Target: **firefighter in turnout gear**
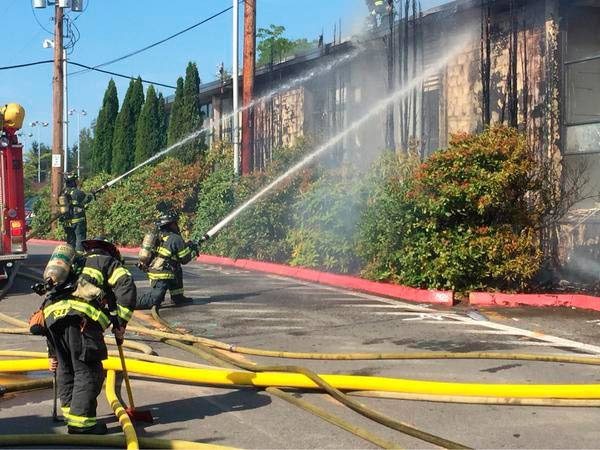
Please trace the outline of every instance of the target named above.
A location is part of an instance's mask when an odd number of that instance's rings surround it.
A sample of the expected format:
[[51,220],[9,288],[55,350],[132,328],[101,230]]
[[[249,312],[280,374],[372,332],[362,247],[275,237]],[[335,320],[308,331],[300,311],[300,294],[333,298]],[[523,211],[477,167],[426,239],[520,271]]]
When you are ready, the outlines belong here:
[[95,199],[94,194],[86,194],[78,188],[77,183],[78,178],[76,174],[69,173],[65,175],[65,187],[59,198],[59,202],[60,214],[59,219],[63,226],[66,236],[67,243],[76,249],[77,252],[83,252],[82,242],[86,239],[87,229],[87,224],[85,210],[86,205]]
[[373,28],[377,28],[382,21],[383,17],[387,16],[393,13],[394,6],[393,4],[393,0],[365,0],[367,4],[372,22]]
[[[129,271],[123,266],[120,254],[116,247],[104,238],[99,237],[82,243],[85,253],[77,256],[72,248],[64,245],[57,247],[46,269],[44,289],[40,289],[39,285],[34,286],[35,292],[47,294],[42,307],[48,344],[51,369],[57,367],[57,387],[63,414],[66,420],[69,434],[106,434],[106,425],[96,421],[97,396],[101,393],[104,376],[102,361],[107,358],[107,349],[104,340],[104,332],[110,325],[118,342],[122,342],[127,324],[131,318],[136,304],[136,287]],[[55,276],[62,272],[65,276]]]
[[193,300],[184,295],[182,266],[190,262],[194,253],[198,253],[198,245],[191,241],[186,243],[180,234],[178,223],[178,216],[173,213],[162,213],[156,224],[158,231],[155,244],[150,262],[146,264],[140,261],[140,268],[147,272],[151,285],[151,291],[141,296],[138,302],[138,309],[149,309],[155,306],[159,308],[165,298],[167,291],[170,291],[171,299],[174,304],[178,306],[191,303]]

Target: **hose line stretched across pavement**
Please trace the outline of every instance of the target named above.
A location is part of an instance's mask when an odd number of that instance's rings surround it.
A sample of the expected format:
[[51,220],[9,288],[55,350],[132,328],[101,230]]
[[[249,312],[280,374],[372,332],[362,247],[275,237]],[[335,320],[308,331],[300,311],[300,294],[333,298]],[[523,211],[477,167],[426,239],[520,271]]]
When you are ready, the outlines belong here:
[[[293,396],[276,387],[267,387],[266,391],[275,396],[307,411],[326,421],[384,449],[401,449],[400,445],[380,437],[366,429],[352,424],[345,420],[318,407],[305,400]],[[218,367],[240,367],[236,363],[241,361],[223,355],[224,350],[216,350],[199,343],[195,343],[191,345],[171,339],[162,339],[162,341],[172,346],[182,349],[214,364]],[[146,319],[144,315],[138,316],[139,318],[156,326],[157,324],[176,333],[181,334],[181,332],[162,319],[156,310],[152,307],[152,315],[155,321],[154,323]],[[253,362],[248,362],[249,365],[255,366]]]
[[[416,438],[447,449],[469,449],[469,447],[423,431],[396,420],[350,398],[326,381],[320,376],[308,369],[300,366],[269,366],[243,362],[224,355],[208,347],[202,348],[213,356],[238,367],[257,373],[262,373],[270,371],[277,372],[286,372],[303,375],[308,378],[319,387],[345,406],[362,415],[374,421],[387,427]],[[151,312],[155,320],[171,329],[174,329],[169,324],[160,317],[156,307],[152,307]]]
[[[30,446],[41,446],[45,448],[52,446],[89,447],[107,447],[124,448],[127,444],[124,435],[71,435],[49,434],[22,434],[20,435],[2,435],[0,442],[0,447],[7,447],[12,448]],[[139,437],[140,448],[147,449],[162,449],[185,450],[189,449],[210,450],[234,450],[236,448],[181,440],[173,440]]]

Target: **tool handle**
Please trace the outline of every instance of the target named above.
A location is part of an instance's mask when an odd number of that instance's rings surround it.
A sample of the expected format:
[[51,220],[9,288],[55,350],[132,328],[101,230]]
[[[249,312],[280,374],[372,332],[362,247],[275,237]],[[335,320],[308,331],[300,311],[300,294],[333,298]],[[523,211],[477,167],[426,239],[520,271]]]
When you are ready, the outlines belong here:
[[57,369],[55,369],[53,373],[53,405],[52,416],[54,421],[58,420],[57,405]]
[[129,407],[132,409],[135,409],[131,388],[125,361],[123,350],[121,345],[117,345],[121,362],[123,375],[124,377],[129,403]]

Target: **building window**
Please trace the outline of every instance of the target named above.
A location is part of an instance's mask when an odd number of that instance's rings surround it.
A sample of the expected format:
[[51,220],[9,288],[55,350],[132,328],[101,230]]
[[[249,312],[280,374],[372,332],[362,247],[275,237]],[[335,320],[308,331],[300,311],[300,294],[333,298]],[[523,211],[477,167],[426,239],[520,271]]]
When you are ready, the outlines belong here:
[[600,8],[596,6],[588,6],[590,2],[580,2],[576,0],[566,7],[566,53],[565,68],[567,101],[566,106],[566,144],[565,153],[569,154],[588,153],[600,153],[600,34],[598,30],[600,26]]

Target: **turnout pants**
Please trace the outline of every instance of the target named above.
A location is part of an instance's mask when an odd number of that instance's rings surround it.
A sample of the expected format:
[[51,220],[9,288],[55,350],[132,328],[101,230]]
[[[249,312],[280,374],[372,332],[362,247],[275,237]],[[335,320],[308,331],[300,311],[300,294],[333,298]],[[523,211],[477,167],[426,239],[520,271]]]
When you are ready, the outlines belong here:
[[174,269],[174,278],[163,280],[151,280],[151,291],[146,293],[139,297],[136,306],[136,310],[150,309],[155,305],[158,309],[165,300],[167,292],[170,292],[171,300],[176,304],[184,298],[183,275],[181,265],[177,265]]
[[78,252],[83,253],[83,249],[82,242],[86,239],[87,229],[87,224],[85,220],[73,224],[65,225],[64,230],[66,234],[66,238],[67,244],[73,247]]
[[97,398],[101,391],[104,378],[104,373],[101,361],[107,358],[107,349],[104,341],[102,328],[97,322],[77,316],[68,316],[51,325],[49,338],[58,361],[57,378],[57,388],[61,403],[61,408],[69,428],[76,428],[82,431],[96,426],[96,418]]

